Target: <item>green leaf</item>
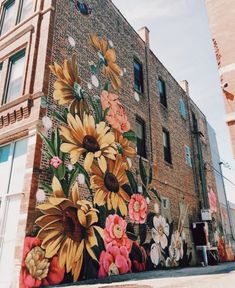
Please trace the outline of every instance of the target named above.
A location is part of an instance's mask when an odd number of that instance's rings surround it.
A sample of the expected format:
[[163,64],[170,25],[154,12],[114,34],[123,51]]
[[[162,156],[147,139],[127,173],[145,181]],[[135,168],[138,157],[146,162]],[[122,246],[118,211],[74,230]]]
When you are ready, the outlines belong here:
[[71,189],[73,185],[76,180],[79,173],[79,169],[76,167],[77,168],[73,170],[70,176],[68,183],[68,191],[70,191],[70,189]]
[[55,111],[53,114],[54,117],[58,120],[64,123],[65,124],[67,124],[67,118],[63,115],[62,115]]
[[155,215],[155,213],[151,212],[149,212],[147,216],[147,224],[150,229],[153,228],[153,219]]
[[131,171],[127,170],[126,169],[126,174],[128,178],[130,185],[130,186],[132,190],[132,194],[134,194],[138,192],[138,186],[136,181]]
[[128,231],[126,233],[129,239],[133,240],[131,241],[136,241],[138,237],[134,234]]
[[150,189],[159,201],[161,202],[161,198],[159,194],[155,188],[152,188]]
[[83,91],[81,86],[76,82],[74,84],[74,94],[75,98],[79,101],[83,98]]
[[143,163],[141,156],[139,162],[139,167],[141,179],[143,184],[146,186],[147,186],[147,182],[148,182],[146,170]]
[[139,226],[140,240],[140,245],[141,245],[145,242],[147,234],[147,229],[146,224],[140,224]]
[[45,144],[49,154],[52,156],[50,157],[56,156],[56,154],[54,150],[54,148],[49,139],[47,139],[39,130],[38,133]]
[[42,96],[41,99],[41,107],[43,108],[47,108],[48,104],[47,99],[45,96]]
[[136,135],[134,131],[133,130],[129,130],[128,132],[123,133],[123,137],[129,140],[130,141],[135,142],[136,140]]
[[93,74],[97,74],[97,66],[93,64],[91,65],[90,66],[91,71]]
[[122,187],[127,194],[131,197],[133,195],[132,190],[130,186],[131,185],[126,184],[125,183]]
[[56,177],[60,180],[64,179],[65,173],[66,172],[65,165],[62,163],[56,170],[57,173],[56,173],[58,177]]
[[105,109],[103,118],[105,121],[107,114],[108,116],[109,110],[110,112],[110,107],[109,107]]
[[105,83],[103,90],[107,91],[107,93],[110,89],[110,87],[109,83]]
[[57,128],[54,134],[55,135],[54,138],[54,147],[58,157],[59,155],[60,157],[60,149],[61,141],[58,129]]
[[132,223],[128,222],[127,224],[126,231],[130,232],[134,234],[134,228]]
[[50,195],[53,191],[51,186],[44,182],[41,182],[40,185],[43,189],[44,191],[50,193]]

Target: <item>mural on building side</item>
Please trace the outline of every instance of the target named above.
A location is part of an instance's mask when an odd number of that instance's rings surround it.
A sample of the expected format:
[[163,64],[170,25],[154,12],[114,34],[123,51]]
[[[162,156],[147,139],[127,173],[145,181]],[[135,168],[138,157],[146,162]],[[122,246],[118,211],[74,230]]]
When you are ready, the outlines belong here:
[[[124,107],[119,98],[122,70],[118,65],[115,51],[108,41],[91,34],[90,39],[90,47],[97,51],[97,59],[90,59],[91,82],[86,87],[78,72],[77,60],[75,55],[70,59],[65,59],[63,65],[55,63],[50,68],[56,78],[53,97],[63,109],[58,110],[54,115],[54,127],[48,117],[43,117],[44,125],[51,129],[48,137],[43,131],[39,132],[46,148],[44,152],[48,160],[48,167],[53,175],[51,185],[40,183],[44,191],[50,196],[36,207],[41,214],[36,221],[37,231],[25,238],[24,249],[20,281],[20,287],[38,287],[63,283],[71,283],[81,280],[161,268],[165,267],[188,266],[191,257],[188,253],[183,228],[187,210],[181,211],[177,229],[173,229],[174,225],[162,216],[159,207],[161,199],[153,183],[153,171],[140,158],[138,168],[138,174],[132,162],[138,162],[136,154],[135,141],[135,134],[131,129]],[[153,212],[149,207],[150,200],[155,203]],[[94,87],[99,91],[98,95],[92,91]]]

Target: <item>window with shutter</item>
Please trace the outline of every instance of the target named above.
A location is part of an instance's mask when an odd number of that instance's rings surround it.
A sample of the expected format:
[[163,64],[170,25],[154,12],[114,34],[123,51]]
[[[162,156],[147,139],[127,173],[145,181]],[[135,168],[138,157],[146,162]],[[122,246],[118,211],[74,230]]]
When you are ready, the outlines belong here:
[[142,157],[146,158],[146,152],[145,135],[145,123],[142,119],[136,118],[136,129],[137,147],[137,154]]

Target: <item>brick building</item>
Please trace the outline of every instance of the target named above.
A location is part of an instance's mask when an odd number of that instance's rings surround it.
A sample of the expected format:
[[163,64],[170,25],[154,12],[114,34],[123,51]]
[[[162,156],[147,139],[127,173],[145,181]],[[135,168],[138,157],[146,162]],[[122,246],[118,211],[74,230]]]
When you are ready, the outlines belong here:
[[235,8],[235,4],[233,0],[222,0],[224,1],[216,0],[206,0],[206,6],[208,14],[210,28],[212,34],[218,68],[221,82],[221,86],[223,93],[226,113],[225,120],[229,128],[231,138],[232,145],[234,156],[235,154],[235,95],[235,83],[234,76],[235,66],[234,64],[235,54],[232,43],[233,43],[235,36],[234,16]]
[[[49,69],[49,65],[55,62],[60,64],[75,53],[78,57],[79,74],[84,87],[89,86],[92,74],[87,63],[97,55],[89,43],[89,35],[94,34],[109,40],[109,45],[114,45],[117,56],[117,62],[123,69],[122,77],[123,85],[119,94],[131,124],[137,134],[138,154],[143,157],[145,163],[150,163],[155,169],[154,179],[158,191],[161,196],[161,214],[176,224],[180,216],[180,210],[188,205],[184,228],[189,250],[194,255],[192,263],[195,263],[195,251],[191,233],[191,223],[201,220],[201,209],[209,208],[207,190],[210,185],[216,194],[216,185],[213,170],[207,169],[207,164],[213,165],[211,155],[206,118],[189,97],[187,82],[183,81],[180,86],[150,49],[149,30],[145,27],[140,30],[138,35],[110,0],[85,1],[91,11],[84,6],[79,6],[76,1],[49,0],[45,1],[39,0],[31,1],[23,0],[7,1],[0,1],[0,71],[1,75],[0,90],[0,179],[3,184],[0,188],[0,275],[5,275],[4,279],[0,279],[5,287],[15,287],[12,283],[18,283],[25,235],[32,232],[37,213],[35,212],[36,202],[36,195],[42,180],[50,184],[52,176],[48,169],[48,162],[44,152],[45,148],[36,132],[42,128],[42,118],[46,116],[52,119],[54,126],[59,125],[53,113],[62,109],[53,98],[53,89],[55,78]],[[47,97],[47,109],[42,103],[41,96]],[[94,85],[92,90],[97,93]],[[150,205],[150,210],[154,208]]]

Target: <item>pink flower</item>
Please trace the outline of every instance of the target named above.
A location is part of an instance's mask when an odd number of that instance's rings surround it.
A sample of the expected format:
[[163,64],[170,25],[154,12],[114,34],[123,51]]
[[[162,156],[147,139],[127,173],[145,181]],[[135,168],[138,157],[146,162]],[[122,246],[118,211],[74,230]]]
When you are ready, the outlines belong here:
[[212,189],[211,187],[208,193],[209,202],[210,208],[211,213],[216,213],[217,211],[217,200],[216,195]]
[[109,111],[106,117],[107,120],[112,127],[114,129],[115,129],[121,133],[122,133],[126,132],[130,130],[130,124],[127,117],[125,110],[125,109],[118,99],[118,97],[116,94],[107,92],[108,91],[102,91],[101,97],[101,101],[102,109],[105,111],[109,107]]
[[63,162],[58,156],[54,156],[54,157],[50,159],[50,165],[52,165],[56,170]]
[[107,247],[107,245],[111,243],[116,246],[120,247],[125,246],[130,253],[132,246],[132,241],[127,237],[126,232],[126,225],[127,227],[126,221],[119,216],[115,214],[116,215],[109,215],[107,219],[106,220],[106,226],[104,230],[104,237],[105,247]]
[[24,288],[39,287],[57,284],[61,283],[64,277],[65,268],[59,266],[58,262],[58,258],[59,257],[55,256],[50,259],[45,257],[45,251],[40,247],[41,243],[39,239],[31,237],[26,237],[25,239],[22,264],[20,278],[20,288]]
[[147,215],[147,203],[145,199],[142,195],[138,194],[135,194],[131,196],[131,197],[128,208],[129,208],[129,216],[131,221],[142,224],[145,223]]
[[99,272],[98,274],[99,278],[103,278],[107,276],[114,275],[124,274],[130,272],[131,270],[131,262],[129,258],[129,253],[126,247],[122,246],[121,247],[113,246],[112,243],[108,244],[105,251],[102,251],[100,257],[100,267]]

